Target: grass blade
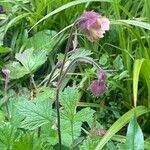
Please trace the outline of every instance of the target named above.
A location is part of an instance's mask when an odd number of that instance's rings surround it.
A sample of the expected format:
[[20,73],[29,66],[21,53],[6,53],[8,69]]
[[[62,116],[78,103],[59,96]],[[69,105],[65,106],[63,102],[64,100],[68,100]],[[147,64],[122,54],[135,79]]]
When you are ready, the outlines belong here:
[[147,108],[143,106],[139,106],[137,107],[132,109],[126,113],[115,122],[110,128],[105,135],[101,140],[97,146],[95,150],[101,150],[104,146],[111,138],[113,136],[124,126],[129,122],[135,112],[137,116],[137,117],[143,114],[150,112],[150,109]]

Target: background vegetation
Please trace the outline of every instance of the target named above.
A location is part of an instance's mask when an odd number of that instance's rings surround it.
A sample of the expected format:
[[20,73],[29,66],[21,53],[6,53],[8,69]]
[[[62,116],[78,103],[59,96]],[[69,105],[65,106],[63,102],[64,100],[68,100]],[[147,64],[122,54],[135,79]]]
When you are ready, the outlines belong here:
[[149,0],[52,0],[0,0],[0,70],[7,68],[11,72],[5,75],[1,71],[0,80],[0,150],[39,150],[58,149],[57,122],[55,104],[54,106],[56,82],[60,69],[57,69],[52,79],[51,86],[47,86],[47,80],[51,72],[57,63],[63,59],[67,40],[70,29],[73,23],[84,11],[93,10],[107,17],[111,20],[110,31],[106,34],[104,38],[92,44],[83,34],[78,31],[78,46],[79,50],[67,58],[66,67],[73,60],[79,57],[91,57],[104,69],[113,71],[107,73],[107,85],[108,89],[104,94],[99,97],[95,97],[89,92],[88,88],[92,80],[96,79],[95,69],[92,65],[83,63],[76,63],[69,71],[62,85],[62,91],[60,95],[61,115],[61,125],[63,149],[98,150],[102,149],[137,150],[150,149],[150,120],[149,116],[150,106],[150,30],[150,5]]

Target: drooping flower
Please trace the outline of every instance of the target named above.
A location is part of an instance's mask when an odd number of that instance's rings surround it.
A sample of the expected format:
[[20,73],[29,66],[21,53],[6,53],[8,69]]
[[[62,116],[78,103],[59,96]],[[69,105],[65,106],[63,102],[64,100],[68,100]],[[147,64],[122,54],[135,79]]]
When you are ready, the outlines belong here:
[[92,42],[104,37],[104,33],[109,30],[109,27],[110,23],[109,19],[93,11],[88,11],[84,13],[83,14],[79,19],[79,27],[81,31],[81,32],[85,33],[90,41],[92,41]]
[[104,93],[107,89],[107,88],[104,82],[102,81],[97,80],[93,80],[90,86],[89,85],[89,89],[94,95],[95,96],[97,97]]

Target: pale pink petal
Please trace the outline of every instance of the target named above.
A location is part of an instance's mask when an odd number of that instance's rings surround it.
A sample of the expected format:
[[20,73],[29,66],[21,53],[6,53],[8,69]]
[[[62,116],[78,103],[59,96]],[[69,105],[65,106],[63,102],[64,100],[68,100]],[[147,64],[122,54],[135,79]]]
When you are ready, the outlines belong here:
[[101,30],[108,31],[109,29],[110,21],[107,19],[109,18],[104,17],[100,18],[101,20]]
[[88,30],[95,25],[96,21],[99,16],[99,14],[95,12],[91,11],[88,11],[84,13],[79,19],[79,26],[81,31],[85,31]]

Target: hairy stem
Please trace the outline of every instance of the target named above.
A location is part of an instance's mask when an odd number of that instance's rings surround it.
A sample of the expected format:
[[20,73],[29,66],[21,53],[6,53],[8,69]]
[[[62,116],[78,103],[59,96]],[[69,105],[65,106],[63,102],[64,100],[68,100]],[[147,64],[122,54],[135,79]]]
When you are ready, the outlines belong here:
[[59,99],[60,87],[61,77],[63,74],[64,65],[67,57],[67,54],[71,45],[71,42],[73,41],[71,41],[74,29],[74,26],[75,28],[77,22],[75,20],[75,22],[71,29],[67,43],[65,51],[64,57],[60,71],[60,74],[58,80],[58,85],[60,86],[57,86],[56,95],[56,102],[57,116],[57,122],[58,132],[59,144],[58,149],[61,150],[62,148],[61,135],[61,131],[60,118],[59,103]]
[[82,62],[87,62],[94,65],[97,69],[102,69],[94,60],[88,57],[77,57],[77,58],[71,61],[70,63],[61,77],[58,84],[58,88],[60,88],[60,86],[67,73],[72,66],[77,62],[80,61],[78,62],[84,61]]

